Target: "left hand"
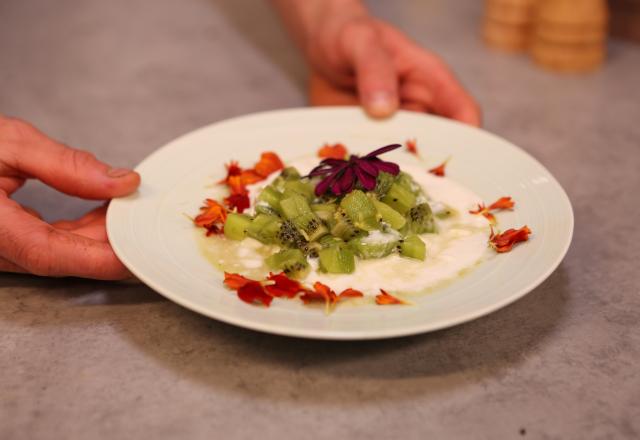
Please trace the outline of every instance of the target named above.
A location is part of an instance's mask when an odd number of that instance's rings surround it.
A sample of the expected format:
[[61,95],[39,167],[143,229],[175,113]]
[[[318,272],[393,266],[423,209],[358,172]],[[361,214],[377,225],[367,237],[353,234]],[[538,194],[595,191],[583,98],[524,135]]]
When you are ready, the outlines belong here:
[[309,86],[309,97],[311,105],[353,105],[361,104],[370,115],[376,117],[388,117],[399,108],[421,112],[433,113],[479,127],[481,120],[479,107],[454,76],[446,65],[438,56],[416,44],[392,26],[366,15],[352,17],[325,17],[310,36],[305,51],[313,69]]

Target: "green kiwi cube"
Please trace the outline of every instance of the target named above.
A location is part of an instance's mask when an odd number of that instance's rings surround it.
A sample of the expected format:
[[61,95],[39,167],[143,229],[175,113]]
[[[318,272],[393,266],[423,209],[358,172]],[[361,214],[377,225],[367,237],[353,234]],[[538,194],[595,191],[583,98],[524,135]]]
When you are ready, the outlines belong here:
[[302,279],[308,274],[310,267],[305,256],[301,250],[297,249],[284,249],[266,258],[266,265],[273,270],[281,270],[288,276],[292,278]]
[[252,219],[244,214],[230,213],[227,215],[227,219],[224,226],[224,235],[228,238],[234,240],[243,240],[246,236],[248,227],[251,225]]
[[361,190],[353,190],[344,197],[340,203],[340,206],[351,220],[356,227],[366,231],[370,231],[380,229],[378,212],[370,198]]
[[396,183],[393,183],[386,195],[380,200],[404,216],[416,203],[416,196],[408,189]]
[[338,244],[322,249],[318,252],[319,256],[319,267],[322,272],[333,273],[339,274],[344,273],[353,273],[355,269],[355,258],[354,254],[346,245]]
[[436,227],[434,217],[430,207],[428,203],[422,203],[410,209],[406,216],[407,218],[408,231],[415,234],[432,233],[436,231]]
[[386,204],[377,200],[373,199],[372,201],[383,221],[389,224],[394,230],[399,230],[405,226],[406,222],[406,218],[401,214]]
[[400,255],[410,258],[417,259],[423,261],[426,257],[426,246],[424,242],[416,235],[409,235],[403,239],[400,243]]

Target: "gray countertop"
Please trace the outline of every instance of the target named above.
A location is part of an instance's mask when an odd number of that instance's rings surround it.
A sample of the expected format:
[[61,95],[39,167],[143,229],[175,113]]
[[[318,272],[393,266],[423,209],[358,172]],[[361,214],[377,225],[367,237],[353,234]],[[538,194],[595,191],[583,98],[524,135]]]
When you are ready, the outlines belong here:
[[[484,47],[478,35],[482,4],[476,0],[386,1],[370,2],[373,10],[443,56],[482,104],[486,128],[515,142],[545,164],[567,190],[576,212],[574,241],[564,262],[546,282],[518,302],[484,318],[451,329],[404,339],[357,343],[306,341],[255,333],[210,320],[171,303],[144,286],[0,274],[0,439],[194,438],[445,439],[469,438],[598,439],[640,438],[640,230],[637,226],[640,210],[640,45],[612,42],[608,64],[598,72],[582,76],[560,76],[536,68],[526,56],[495,53]],[[132,166],[171,138],[213,121],[255,111],[305,105],[303,63],[265,3],[257,0],[108,1],[90,0],[3,0],[0,4],[0,112],[23,117],[64,142],[93,151],[112,164]],[[33,182],[18,193],[18,200],[42,210],[47,218],[74,217],[93,205],[66,198]]]

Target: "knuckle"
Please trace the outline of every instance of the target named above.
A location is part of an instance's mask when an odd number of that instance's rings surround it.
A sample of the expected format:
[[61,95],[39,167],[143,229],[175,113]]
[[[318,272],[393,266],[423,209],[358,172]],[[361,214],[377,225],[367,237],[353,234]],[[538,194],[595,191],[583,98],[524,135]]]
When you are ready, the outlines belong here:
[[75,174],[81,173],[84,169],[93,164],[96,160],[95,156],[91,153],[86,151],[69,148],[65,148],[63,155],[63,159],[66,163],[70,164]]

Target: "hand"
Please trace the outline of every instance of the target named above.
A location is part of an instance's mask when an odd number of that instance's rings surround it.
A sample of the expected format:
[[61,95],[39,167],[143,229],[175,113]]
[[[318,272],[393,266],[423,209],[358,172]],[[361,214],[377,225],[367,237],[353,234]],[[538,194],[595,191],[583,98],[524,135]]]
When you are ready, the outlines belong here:
[[121,279],[130,276],[109,245],[105,228],[105,206],[96,209],[77,220],[61,221],[48,224],[41,219],[37,212],[22,206],[10,198],[11,194],[21,187],[27,178],[36,178],[60,191],[70,195],[93,200],[104,200],[129,194],[137,189],[141,177],[129,169],[114,169],[99,161],[90,153],[65,146],[48,138],[32,126],[22,121],[0,116],[0,271],[23,272],[46,276],[75,276],[100,279]]
[[344,17],[340,13],[330,12],[317,20],[318,24],[307,40],[306,53],[313,70],[309,85],[309,97],[311,105],[352,105],[360,103],[372,117],[388,117],[399,108],[420,112],[432,113],[477,126],[481,119],[479,107],[472,98],[463,88],[442,60],[434,54],[416,44],[392,26],[363,14]]

